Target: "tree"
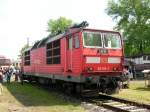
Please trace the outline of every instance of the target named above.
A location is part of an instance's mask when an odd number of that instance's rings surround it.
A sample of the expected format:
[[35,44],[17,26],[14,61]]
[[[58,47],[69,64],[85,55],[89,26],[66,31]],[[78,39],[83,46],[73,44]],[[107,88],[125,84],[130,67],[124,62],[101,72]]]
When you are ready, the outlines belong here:
[[73,24],[72,20],[68,19],[65,18],[65,17],[61,17],[56,20],[50,19],[48,22],[48,30],[51,34],[52,35],[57,35],[58,33],[62,33],[63,32]]
[[117,23],[116,29],[121,30],[123,31],[123,35],[126,39],[125,48],[125,52],[127,56],[131,56],[135,55],[140,54],[150,53],[150,0],[112,0],[108,2],[108,7],[106,10],[108,15],[110,15]]
[[30,47],[28,44],[26,44],[21,48],[19,57],[21,57],[23,55],[24,51]]

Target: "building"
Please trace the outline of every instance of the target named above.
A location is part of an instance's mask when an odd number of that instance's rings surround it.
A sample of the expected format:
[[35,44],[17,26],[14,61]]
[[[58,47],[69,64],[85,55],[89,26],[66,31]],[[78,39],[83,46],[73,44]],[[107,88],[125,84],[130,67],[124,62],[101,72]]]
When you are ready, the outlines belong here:
[[150,55],[145,55],[141,56],[135,57],[131,59],[135,64],[150,64]]
[[0,55],[0,65],[2,68],[5,67],[9,67],[11,64],[11,60],[2,55]]
[[138,77],[143,77],[142,71],[145,70],[146,70],[150,69],[150,54],[146,54],[148,55],[142,55],[133,57],[127,58],[127,60],[133,63],[134,67],[137,77],[140,76]]

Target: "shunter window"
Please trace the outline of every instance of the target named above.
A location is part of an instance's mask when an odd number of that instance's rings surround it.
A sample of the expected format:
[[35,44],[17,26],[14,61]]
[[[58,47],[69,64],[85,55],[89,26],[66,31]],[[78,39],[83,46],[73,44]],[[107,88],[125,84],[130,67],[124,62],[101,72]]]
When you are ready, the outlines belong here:
[[24,54],[24,65],[26,66],[30,65],[30,51],[26,51]]
[[46,64],[60,64],[60,60],[61,62],[60,57],[61,59],[60,52],[60,40],[55,40],[57,41],[54,41],[50,43],[47,44],[47,49],[46,47],[47,51],[46,54],[47,58],[46,62],[48,63]]

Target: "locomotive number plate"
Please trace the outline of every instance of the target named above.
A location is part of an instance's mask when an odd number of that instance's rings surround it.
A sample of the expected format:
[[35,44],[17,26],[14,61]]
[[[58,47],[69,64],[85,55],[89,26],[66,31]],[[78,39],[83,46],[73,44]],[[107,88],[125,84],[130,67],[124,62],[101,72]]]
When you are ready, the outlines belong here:
[[109,67],[104,66],[102,67],[97,67],[97,70],[100,71],[105,71],[109,70]]

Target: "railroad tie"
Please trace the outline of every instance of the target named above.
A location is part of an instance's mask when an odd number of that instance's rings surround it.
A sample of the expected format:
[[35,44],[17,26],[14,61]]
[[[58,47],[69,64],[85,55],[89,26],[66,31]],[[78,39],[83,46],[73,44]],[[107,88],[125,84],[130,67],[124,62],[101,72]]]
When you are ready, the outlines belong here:
[[148,112],[147,109],[135,109],[133,110],[129,110],[132,112]]
[[136,108],[135,106],[131,106],[127,105],[129,106],[125,106],[119,107],[126,110],[130,110]]
[[114,102],[116,101],[112,102],[105,103],[103,104],[111,105],[120,104],[120,102]]

